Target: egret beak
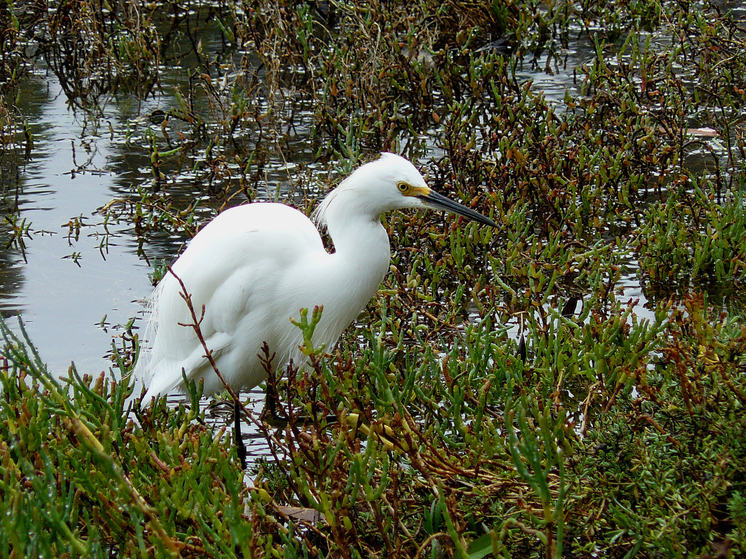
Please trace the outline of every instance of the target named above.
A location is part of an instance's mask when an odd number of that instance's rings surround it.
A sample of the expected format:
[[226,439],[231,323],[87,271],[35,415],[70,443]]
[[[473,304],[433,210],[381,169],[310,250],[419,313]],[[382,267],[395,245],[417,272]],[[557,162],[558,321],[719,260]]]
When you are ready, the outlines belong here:
[[460,215],[468,219],[476,221],[480,223],[494,227],[498,226],[495,222],[479,213],[434,191],[428,188],[426,193],[417,196],[422,202],[431,207]]

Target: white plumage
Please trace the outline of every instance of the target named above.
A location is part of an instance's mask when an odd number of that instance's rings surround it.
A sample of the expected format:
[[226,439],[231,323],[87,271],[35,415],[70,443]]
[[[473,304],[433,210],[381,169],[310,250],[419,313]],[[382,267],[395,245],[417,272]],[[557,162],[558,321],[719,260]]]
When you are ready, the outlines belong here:
[[[196,235],[171,268],[184,284],[198,316],[205,305],[200,330],[224,379],[236,390],[252,388],[267,378],[259,357],[262,344],[267,341],[275,367],[303,360],[298,347],[302,342],[302,331],[290,322],[291,317],[298,319],[300,309],[323,305],[323,314],[314,334],[314,346],[325,344],[328,350],[373,297],[389,268],[390,252],[388,236],[379,219],[382,213],[399,208],[441,208],[493,226],[493,221],[430,190],[416,168],[403,157],[384,153],[380,159],[360,167],[324,199],[313,216],[318,223],[327,227],[336,252],[327,253],[314,223],[299,211],[278,203],[254,203],[232,208],[216,217]],[[152,297],[149,331],[136,373],[149,385],[144,401],[175,390],[183,390],[182,369],[193,380],[204,377],[206,395],[224,388],[208,361],[193,328],[188,325],[194,322],[182,297],[179,282],[169,273],[161,280]]]

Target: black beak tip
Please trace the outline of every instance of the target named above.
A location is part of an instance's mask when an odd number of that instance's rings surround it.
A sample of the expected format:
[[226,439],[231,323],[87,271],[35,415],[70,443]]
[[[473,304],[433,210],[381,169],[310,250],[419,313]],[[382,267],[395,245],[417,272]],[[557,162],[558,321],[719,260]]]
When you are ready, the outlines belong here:
[[475,221],[484,225],[488,225],[494,227],[498,227],[497,223],[491,219],[475,211],[436,192],[431,191],[429,196],[421,196],[420,199],[431,207],[453,213],[469,220]]

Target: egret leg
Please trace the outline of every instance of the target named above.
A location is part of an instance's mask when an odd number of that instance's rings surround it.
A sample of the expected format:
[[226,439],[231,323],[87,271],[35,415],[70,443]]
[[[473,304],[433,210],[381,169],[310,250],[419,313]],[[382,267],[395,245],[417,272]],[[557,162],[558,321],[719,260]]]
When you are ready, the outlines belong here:
[[275,389],[274,382],[268,381],[266,384],[265,409],[264,420],[273,427],[281,429],[286,427],[288,422],[288,418],[280,414],[277,409],[277,394]]
[[242,408],[237,398],[234,402],[234,436],[237,447],[237,452],[240,462],[242,470],[246,470],[246,450],[241,431],[241,418]]
[[[262,414],[262,419],[268,424],[277,429],[284,429],[287,425],[289,421],[287,416],[281,414],[277,409],[277,404],[278,398],[274,383],[269,380],[266,385],[265,408]],[[294,421],[303,425],[313,424],[316,418],[306,415],[298,415],[294,417]],[[331,414],[324,417],[328,426],[338,421],[336,415]]]

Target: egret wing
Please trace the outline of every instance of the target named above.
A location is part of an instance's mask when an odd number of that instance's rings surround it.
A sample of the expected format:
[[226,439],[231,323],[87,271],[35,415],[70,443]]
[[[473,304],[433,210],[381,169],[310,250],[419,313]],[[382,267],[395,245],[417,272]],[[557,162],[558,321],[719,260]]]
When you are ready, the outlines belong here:
[[[300,212],[279,204],[256,204],[244,206],[225,212],[204,228],[160,283],[153,296],[152,335],[152,348],[150,361],[141,365],[142,376],[150,380],[149,396],[167,392],[181,385],[183,369],[189,378],[206,377],[206,393],[220,389],[219,380],[212,374],[201,343],[194,330],[195,316],[202,336],[216,361],[221,363],[223,354],[235,346],[238,324],[256,323],[257,334],[267,330],[266,323],[271,313],[276,289],[285,274],[316,253],[326,254],[317,231],[311,222]],[[234,362],[221,374],[232,380],[241,375]],[[184,299],[184,290],[188,294],[194,311],[193,317]],[[257,351],[262,341],[256,341]],[[244,347],[249,340],[242,340]]]

